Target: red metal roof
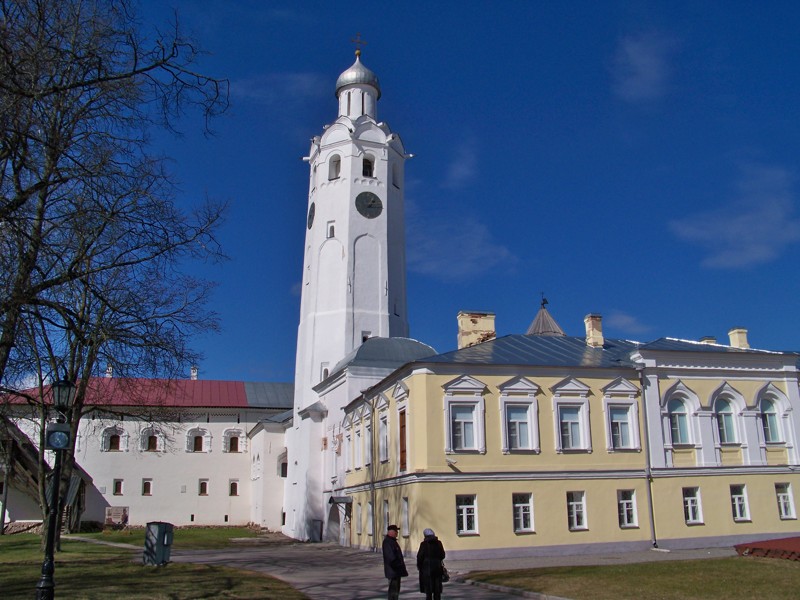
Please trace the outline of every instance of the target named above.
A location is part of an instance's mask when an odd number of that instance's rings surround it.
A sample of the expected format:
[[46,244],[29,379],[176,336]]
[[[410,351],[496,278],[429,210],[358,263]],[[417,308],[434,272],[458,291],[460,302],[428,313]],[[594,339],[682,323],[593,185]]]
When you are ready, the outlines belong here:
[[90,382],[85,405],[106,406],[162,406],[185,407],[227,407],[236,408],[248,406],[244,382],[234,381],[144,379],[109,378],[94,378]]

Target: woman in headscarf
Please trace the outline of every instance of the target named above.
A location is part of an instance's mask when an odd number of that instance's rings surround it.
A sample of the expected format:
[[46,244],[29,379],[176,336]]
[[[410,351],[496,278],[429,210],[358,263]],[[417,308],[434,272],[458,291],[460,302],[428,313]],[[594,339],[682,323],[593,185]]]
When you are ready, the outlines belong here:
[[425,538],[420,545],[417,555],[417,567],[419,572],[420,592],[426,594],[426,600],[440,600],[442,592],[443,561],[446,554],[442,544],[432,529],[426,528],[423,533]]

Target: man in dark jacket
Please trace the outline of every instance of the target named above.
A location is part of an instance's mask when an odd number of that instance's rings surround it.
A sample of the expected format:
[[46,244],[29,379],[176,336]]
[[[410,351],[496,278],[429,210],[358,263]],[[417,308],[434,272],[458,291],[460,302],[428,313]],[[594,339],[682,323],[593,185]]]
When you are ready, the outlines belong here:
[[417,555],[417,566],[419,573],[420,592],[426,594],[426,600],[440,600],[443,587],[443,577],[444,571],[443,564],[446,554],[442,544],[432,529],[426,528],[423,533],[425,538],[420,545]]
[[398,600],[400,591],[401,578],[409,575],[406,568],[402,551],[397,541],[398,529],[397,525],[389,525],[382,546],[385,576],[389,581],[388,596],[388,600]]

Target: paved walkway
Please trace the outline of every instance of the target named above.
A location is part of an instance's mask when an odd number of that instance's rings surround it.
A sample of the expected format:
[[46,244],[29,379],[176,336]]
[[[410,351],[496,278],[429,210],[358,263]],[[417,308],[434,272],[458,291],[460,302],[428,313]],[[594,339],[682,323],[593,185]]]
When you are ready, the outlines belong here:
[[[298,543],[248,544],[238,548],[219,550],[173,551],[171,561],[223,565],[268,574],[285,581],[314,600],[363,600],[382,599],[386,597],[387,580],[383,576],[382,554],[346,548],[327,543],[308,544]],[[504,569],[569,565],[596,565],[671,560],[710,558],[735,555],[733,548],[714,548],[710,549],[665,552],[649,550],[643,552],[574,556],[468,560],[446,560],[448,568],[455,578],[445,586],[443,597],[449,600],[502,600],[515,596],[508,590],[493,590],[457,580],[458,575],[477,570]],[[412,559],[406,558],[411,577],[403,579],[401,598],[425,598],[419,593],[415,566]],[[529,598],[557,600],[540,594],[524,594]]]

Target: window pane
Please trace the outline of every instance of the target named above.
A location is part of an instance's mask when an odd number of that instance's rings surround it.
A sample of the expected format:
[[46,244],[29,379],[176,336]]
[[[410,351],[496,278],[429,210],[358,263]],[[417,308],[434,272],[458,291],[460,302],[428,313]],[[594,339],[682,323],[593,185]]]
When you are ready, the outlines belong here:
[[474,406],[458,406],[456,405],[451,407],[451,416],[452,420],[451,424],[453,437],[452,444],[454,449],[475,449],[474,413],[475,409]]
[[570,407],[566,406],[559,409],[561,437],[561,445],[563,449],[581,448],[580,421],[580,407]]
[[507,417],[508,445],[509,449],[526,449],[530,447],[528,420],[528,408],[523,406],[509,406],[507,409]]
[[612,448],[627,448],[631,447],[629,415],[629,408],[618,407],[611,409],[610,414],[611,422],[612,444]]

